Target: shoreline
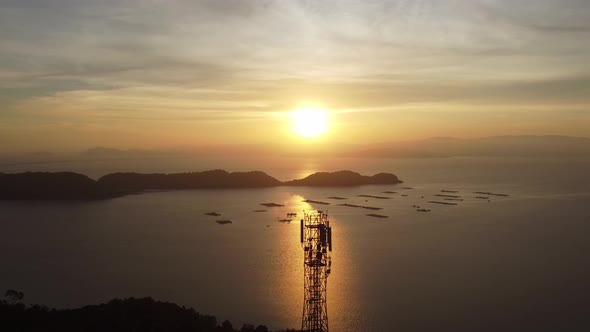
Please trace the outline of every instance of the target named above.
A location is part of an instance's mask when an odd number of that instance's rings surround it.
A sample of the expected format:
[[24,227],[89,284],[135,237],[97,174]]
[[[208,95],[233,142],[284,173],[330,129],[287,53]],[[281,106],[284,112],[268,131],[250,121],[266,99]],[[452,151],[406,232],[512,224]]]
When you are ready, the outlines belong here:
[[261,171],[239,172],[232,173],[222,170],[212,170],[201,172],[179,173],[164,174],[160,173],[147,174],[137,173],[112,173],[95,180],[81,174],[70,172],[48,172],[0,173],[0,200],[78,200],[83,201],[108,199],[137,194],[177,190],[224,189],[248,189],[282,187],[356,187],[366,185],[395,185],[403,183],[397,176],[391,173],[380,173],[370,176],[347,170],[331,172],[318,172],[301,179],[286,181],[281,181]]

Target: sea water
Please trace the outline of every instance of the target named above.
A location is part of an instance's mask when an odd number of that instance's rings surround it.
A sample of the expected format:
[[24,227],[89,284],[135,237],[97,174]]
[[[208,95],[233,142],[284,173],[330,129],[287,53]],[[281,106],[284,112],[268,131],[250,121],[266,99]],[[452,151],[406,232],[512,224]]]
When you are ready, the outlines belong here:
[[[244,323],[265,324],[274,329],[300,327],[303,302],[303,251],[299,242],[299,221],[304,211],[328,210],[333,231],[332,273],[328,280],[328,310],[331,331],[434,331],[587,330],[590,294],[590,174],[590,160],[582,158],[560,159],[447,158],[443,159],[402,159],[314,161],[286,163],[267,170],[261,164],[231,163],[217,167],[184,160],[168,167],[144,162],[142,171],[166,172],[225,168],[231,170],[259,169],[284,180],[323,170],[352,169],[363,173],[394,172],[405,184],[340,188],[279,187],[264,189],[163,191],[90,202],[42,202],[0,201],[0,290],[11,288],[25,292],[25,302],[64,308],[100,303],[116,297],[150,297],[185,305],[240,325]],[[96,163],[85,171],[84,164],[69,163],[60,166],[96,177],[113,170],[132,170],[128,161],[101,169]],[[444,200],[441,190],[454,190],[461,200],[456,207],[429,203]],[[340,206],[344,203],[381,207],[376,211]],[[478,191],[508,194],[480,200]],[[278,222],[290,212],[298,213],[291,223]],[[327,201],[330,205],[305,204],[304,199]],[[51,170],[57,165],[35,165],[35,170]],[[259,205],[268,201],[285,205],[271,208]],[[230,219],[233,223],[221,226],[216,220]],[[389,218],[371,218],[368,213],[378,213]],[[374,195],[391,197],[383,199],[358,196]],[[347,200],[332,200],[329,196],[341,196]],[[415,205],[432,211],[417,212]],[[219,217],[204,214],[218,211]]]

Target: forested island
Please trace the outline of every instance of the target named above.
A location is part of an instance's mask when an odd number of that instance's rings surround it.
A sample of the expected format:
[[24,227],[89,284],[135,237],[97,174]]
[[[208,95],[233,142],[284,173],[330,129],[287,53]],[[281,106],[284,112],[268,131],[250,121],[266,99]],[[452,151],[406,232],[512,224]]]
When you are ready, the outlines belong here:
[[[200,314],[193,309],[179,306],[173,303],[157,301],[151,298],[137,298],[115,299],[103,304],[86,306],[74,309],[53,309],[40,305],[33,305],[27,306],[20,302],[19,297],[22,293],[9,290],[6,294],[7,300],[0,300],[0,328],[4,331],[56,331],[67,332],[71,331],[102,332],[117,332],[140,331],[163,332],[171,331],[178,332],[270,332],[266,326],[245,324],[239,329],[235,327],[228,321],[218,322],[216,316]],[[297,330],[289,329],[281,332],[294,332]]]
[[222,170],[209,170],[211,171],[166,174],[116,173],[109,174],[95,180],[81,174],[69,172],[31,172],[10,174],[0,173],[0,200],[87,200],[111,198],[153,190],[258,188],[285,186],[308,186],[312,187],[331,186],[390,185],[403,183],[396,175],[389,173],[381,173],[371,176],[365,176],[353,171],[319,172],[302,179],[287,181],[283,182],[261,171],[241,172],[229,172]]

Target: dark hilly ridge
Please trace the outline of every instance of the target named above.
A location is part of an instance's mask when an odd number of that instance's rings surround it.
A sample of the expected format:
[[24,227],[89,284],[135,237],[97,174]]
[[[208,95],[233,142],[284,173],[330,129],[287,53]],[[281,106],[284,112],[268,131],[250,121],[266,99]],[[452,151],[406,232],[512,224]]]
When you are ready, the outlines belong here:
[[70,172],[59,172],[55,173],[39,172],[26,172],[28,173],[6,174],[0,173],[0,199],[23,200],[35,200],[54,199],[59,200],[82,199],[99,199],[119,196],[124,193],[117,190],[108,188],[103,188],[95,181],[84,175]]
[[382,173],[372,176],[364,176],[358,173],[350,171],[324,172],[315,173],[303,179],[282,182],[260,171],[230,173],[223,170],[212,170],[201,172],[162,174],[116,173],[105,175],[96,181],[80,174],[67,172],[56,173],[34,172],[11,174],[0,173],[0,199],[7,200],[80,200],[103,199],[121,196],[128,194],[137,193],[147,190],[205,189],[258,188],[282,186],[355,186],[375,184],[394,184],[403,183],[394,174]]
[[310,175],[303,179],[293,180],[284,182],[284,185],[289,186],[356,186],[374,184],[397,184],[402,183],[396,175],[389,173],[381,173],[371,176],[364,176],[355,172],[344,170],[343,171],[329,172],[318,172]]
[[[127,299],[115,299],[103,304],[86,306],[74,309],[50,309],[44,306],[36,305],[26,306],[21,303],[12,303],[0,300],[0,319],[2,331],[54,331],[67,332],[71,331],[102,332],[118,332],[139,331],[164,332],[270,332],[265,325],[257,325],[245,324],[239,329],[226,320],[220,323],[215,316],[198,313],[193,309],[167,302],[156,301],[150,298],[129,298]],[[283,332],[294,332],[295,330],[288,329]]]
[[283,183],[261,171],[241,172],[236,172],[230,173],[223,170],[212,170],[209,171],[185,173],[163,174],[118,173],[109,174],[102,177],[98,180],[98,184],[103,187],[124,190],[193,189],[220,188],[245,188],[268,187],[278,186]]

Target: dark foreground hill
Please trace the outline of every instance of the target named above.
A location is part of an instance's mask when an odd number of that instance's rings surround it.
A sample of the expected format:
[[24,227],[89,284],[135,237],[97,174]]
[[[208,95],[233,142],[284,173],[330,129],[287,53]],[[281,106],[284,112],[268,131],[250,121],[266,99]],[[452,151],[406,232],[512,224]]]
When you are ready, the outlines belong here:
[[32,172],[13,174],[6,174],[0,173],[0,200],[79,200],[102,199],[121,196],[128,194],[137,193],[147,190],[205,189],[257,188],[284,186],[353,186],[383,184],[394,184],[403,183],[392,173],[380,173],[373,176],[365,176],[352,171],[322,172],[313,174],[303,179],[282,182],[260,171],[230,173],[223,170],[212,170],[210,171],[185,173],[165,174],[115,173],[103,176],[97,181],[80,174],[64,172],[58,173]]
[[[225,321],[219,324],[215,316],[201,314],[190,308],[181,307],[173,303],[156,301],[150,298],[130,298],[122,300],[116,299],[104,304],[85,306],[81,308],[58,310],[36,305],[27,307],[23,304],[0,301],[0,331],[18,331],[27,332],[31,331],[92,332],[118,332],[139,331],[162,332],[168,331],[175,332],[269,332],[268,327],[261,325],[257,326],[245,324],[239,329],[233,327],[229,321]],[[295,332],[295,330],[286,330],[283,332]]]

